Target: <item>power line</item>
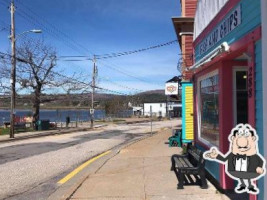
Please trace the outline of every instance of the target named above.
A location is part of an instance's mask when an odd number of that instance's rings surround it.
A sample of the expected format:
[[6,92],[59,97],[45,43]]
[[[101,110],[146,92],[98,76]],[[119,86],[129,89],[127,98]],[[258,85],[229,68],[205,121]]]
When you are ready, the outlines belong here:
[[[136,53],[138,53],[149,50],[159,48],[177,43],[177,40],[173,40],[162,44],[159,44],[152,46],[140,49],[118,53],[105,54],[101,55],[96,55],[97,60],[102,59],[113,58],[122,56],[126,55],[130,55]],[[50,23],[46,20],[42,20],[55,30],[66,38],[67,38],[73,42],[77,46],[78,46],[87,52],[89,52],[92,54],[88,49],[78,43],[68,36],[63,32],[55,27],[54,25]],[[81,58],[86,58],[84,59],[65,59],[61,61],[69,61],[71,62],[93,60],[91,56],[84,56],[80,55],[78,56],[60,56],[56,59],[60,60],[62,58],[76,58],[74,57]],[[127,73],[124,71],[118,69],[109,65],[110,68],[120,73],[125,75],[136,79],[143,82],[150,83],[150,84],[152,83],[148,81],[132,75],[132,74]],[[20,4],[36,16],[40,18],[40,17],[36,12],[32,11],[29,7],[25,6],[22,2],[19,2]],[[25,16],[30,14],[26,13],[24,12]],[[44,24],[40,24],[43,26],[44,26]],[[32,19],[30,16],[30,19]]]
[[[64,44],[71,48],[72,49],[80,53],[82,52],[78,49],[82,49],[89,53],[88,49],[78,43],[72,39],[63,32],[55,27],[54,25],[50,23],[46,20],[40,20],[44,22],[41,22],[27,12],[27,13],[22,10],[17,9],[17,12],[20,16],[35,25],[42,26],[42,30],[43,29],[51,35],[56,38],[64,42]],[[118,57],[124,55],[128,55],[144,51],[151,49],[158,48],[165,46],[170,45],[178,41],[174,40],[169,42],[145,48],[132,51],[123,52],[119,53],[103,54],[105,55],[97,55],[102,58],[100,59],[105,59],[109,57]],[[104,66],[116,71],[127,76],[138,80],[144,82],[148,83],[152,83],[144,79],[142,79],[124,71],[112,66],[104,64]],[[83,57],[86,59],[80,60],[76,59],[62,60],[63,61],[68,61],[72,62],[77,61],[84,61],[91,60],[93,59],[88,56],[61,56],[56,59],[59,60],[64,57]],[[39,18],[41,17],[35,12],[26,6],[20,1],[19,4],[23,6],[25,8],[31,13]],[[70,40],[75,44],[70,44],[68,40]],[[48,24],[50,28],[47,28],[45,24]]]
[[[71,80],[77,82],[81,84],[88,85],[88,83],[81,81],[77,79],[75,79],[71,77],[67,76],[55,71],[52,71],[53,73],[63,78],[67,78],[65,79]],[[30,63],[26,60],[21,58],[16,57],[16,60],[24,63]],[[0,54],[6,56],[11,57],[11,55],[1,52],[0,53]],[[40,67],[40,69],[46,70],[46,68]]]
[[113,93],[114,94],[122,95],[127,96],[128,96],[128,94],[120,92],[113,90],[112,90],[98,86],[96,86],[97,89],[102,90]]
[[[92,86],[91,82],[89,83],[84,82],[62,74],[55,71],[53,71],[51,72],[61,77],[65,78],[74,82],[75,82],[85,85],[83,86],[88,86],[92,88]],[[111,93],[116,94],[128,96],[128,94],[120,92],[106,88],[98,86],[95,86],[95,88],[100,90],[107,91]],[[28,61],[21,58],[16,57],[16,61],[17,60],[24,63],[29,63]],[[0,52],[0,54],[6,56],[10,57],[12,56],[6,53]],[[46,68],[40,67],[40,69],[46,70]]]
[[102,59],[113,58],[122,56],[129,55],[142,52],[154,49],[163,47],[171,45],[178,42],[177,40],[173,40],[165,43],[152,46],[144,48],[131,51],[122,52],[118,53],[113,53],[101,55],[96,55],[97,60],[98,59]]
[[[131,74],[127,73],[126,72],[119,69],[115,67],[110,65],[110,64],[108,65],[105,64],[101,65],[97,65],[101,67],[101,66],[112,69],[113,70],[119,72],[119,73],[132,78],[146,83],[153,84],[153,83],[150,82],[144,79],[142,79]],[[135,89],[125,86],[121,86],[127,89],[139,91],[141,91],[143,90]],[[3,56],[3,54],[9,56],[10,56],[10,55],[0,52]],[[57,73],[57,75],[62,76],[64,75]],[[162,86],[163,85],[157,84],[156,85]],[[118,84],[117,84],[118,86],[120,85]],[[69,77],[64,77],[67,78]],[[110,82],[112,82],[111,80]],[[155,82],[154,84],[155,85]]]
[[[159,44],[152,46],[140,49],[129,51],[122,52],[118,53],[114,53],[99,55],[95,55],[97,60],[105,59],[109,58],[113,58],[122,56],[129,55],[146,51],[150,50],[167,46],[171,45],[178,42],[177,40],[173,40],[162,44]],[[72,55],[68,56],[60,56],[60,58],[90,58],[90,56],[83,56],[79,55],[77,56]]]
[[143,92],[146,90],[142,90],[135,88],[130,87],[123,85],[122,85],[110,80],[110,79],[102,77],[98,77],[101,79],[104,79],[110,83],[119,87],[124,88],[129,90],[133,90],[137,92]]
[[[93,53],[88,50],[89,49],[85,47],[78,43],[70,37],[64,32],[59,29],[54,25],[41,16],[37,13],[31,9],[21,1],[18,1],[19,4],[30,12],[27,12],[27,13],[22,10],[21,11],[23,13],[28,17],[30,17],[30,19],[35,19],[35,21],[46,29],[51,32],[52,31],[53,33],[51,34],[56,34],[58,38],[58,34],[62,36],[57,39],[62,40],[66,41],[63,43],[67,42],[72,46],[71,48],[76,51],[78,52],[82,52],[79,49],[79,48],[84,50],[87,54],[88,52],[91,53],[93,56]],[[28,13],[32,13],[35,17],[33,17]],[[41,22],[38,20],[37,19],[37,18],[41,19]],[[47,24],[50,28],[48,28],[46,26]],[[66,39],[63,39],[64,37]],[[18,11],[20,12],[20,10]],[[63,38],[62,37],[63,35]]]
[[[133,78],[142,82],[143,82],[155,85],[162,86],[162,85],[155,83],[153,83],[145,79],[143,79],[139,77],[135,76],[120,69],[119,70],[117,65],[116,67],[113,63],[113,65],[109,64],[104,64],[101,66],[108,68],[109,68],[115,71],[119,72],[119,73],[129,77]],[[99,62],[101,62],[100,60]]]
[[[159,44],[152,46],[140,49],[129,51],[114,53],[105,54],[101,55],[95,55],[97,60],[101,59],[104,59],[118,57],[126,55],[130,55],[135,53],[139,53],[145,51],[162,47],[171,45],[178,42],[178,40],[177,39],[165,43]],[[85,47],[74,40],[55,26],[45,19],[42,19],[45,23],[49,25],[51,28],[55,30],[63,36],[82,49],[91,54],[90,58],[91,60],[93,55],[94,57],[94,53],[91,52]],[[41,18],[41,16],[37,14],[37,13],[33,11],[21,1],[18,1],[18,2],[21,6],[25,8],[34,15],[38,17],[39,18]],[[67,57],[77,57],[75,56],[64,56]],[[25,14],[29,16],[29,14],[22,11]],[[78,57],[82,57],[83,56],[76,56]],[[85,56],[83,57],[88,57],[89,56]],[[43,24],[42,24],[43,26],[45,25]]]

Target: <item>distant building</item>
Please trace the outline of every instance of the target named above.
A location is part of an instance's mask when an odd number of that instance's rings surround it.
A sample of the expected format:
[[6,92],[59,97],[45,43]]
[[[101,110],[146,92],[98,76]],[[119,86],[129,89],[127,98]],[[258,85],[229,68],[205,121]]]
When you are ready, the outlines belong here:
[[161,117],[165,117],[167,116],[166,112],[167,114],[168,112],[168,116],[173,117],[181,117],[181,110],[182,106],[181,103],[175,102],[168,102],[168,107],[166,106],[166,102],[160,102],[158,103],[144,103],[144,116],[150,116],[150,107],[152,107],[152,112],[153,116]]
[[136,106],[132,107],[134,117],[135,116],[142,116],[144,112],[144,111],[143,107],[134,107]]

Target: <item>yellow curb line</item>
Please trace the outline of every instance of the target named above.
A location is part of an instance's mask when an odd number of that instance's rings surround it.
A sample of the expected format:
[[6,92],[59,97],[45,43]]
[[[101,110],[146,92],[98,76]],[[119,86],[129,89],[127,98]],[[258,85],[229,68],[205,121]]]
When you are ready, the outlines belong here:
[[87,161],[78,167],[66,176],[59,181],[58,180],[58,184],[63,184],[65,183],[81,171],[87,166],[95,161],[100,158],[110,153],[112,151],[109,151],[105,152]]

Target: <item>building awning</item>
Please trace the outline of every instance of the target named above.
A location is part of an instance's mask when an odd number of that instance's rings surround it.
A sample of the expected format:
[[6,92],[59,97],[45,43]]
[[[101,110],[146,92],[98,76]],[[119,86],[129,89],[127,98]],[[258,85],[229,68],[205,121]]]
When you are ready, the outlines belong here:
[[190,33],[190,35],[193,35],[194,27],[194,18],[190,17],[172,17],[173,24],[176,32],[176,34],[181,48],[182,44],[181,37],[182,36],[184,32],[185,34]]
[[221,54],[222,53],[227,52],[231,49],[230,48],[227,42],[224,42],[216,48],[201,59],[193,65],[185,70],[190,71],[192,71],[197,69],[201,66],[209,62],[217,56]]

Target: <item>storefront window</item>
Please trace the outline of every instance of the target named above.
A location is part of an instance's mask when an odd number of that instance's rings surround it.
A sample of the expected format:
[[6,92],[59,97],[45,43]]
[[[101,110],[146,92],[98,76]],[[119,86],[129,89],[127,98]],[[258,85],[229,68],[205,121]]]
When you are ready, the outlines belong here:
[[201,80],[200,83],[200,89],[199,93],[200,97],[200,112],[201,116],[200,125],[200,137],[209,143],[213,144],[214,145],[219,146],[219,79],[218,74],[216,74]]

